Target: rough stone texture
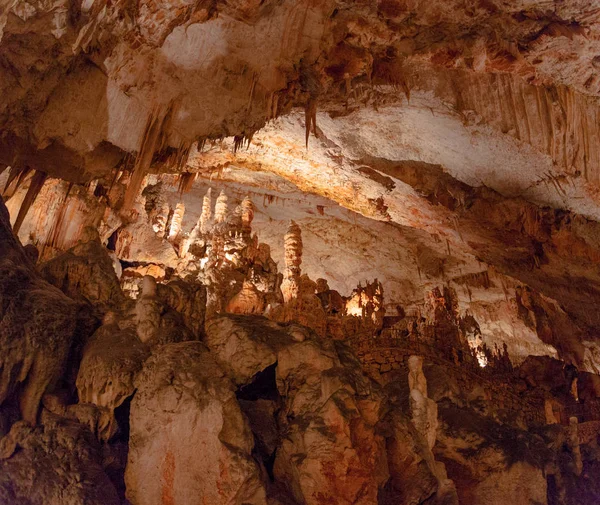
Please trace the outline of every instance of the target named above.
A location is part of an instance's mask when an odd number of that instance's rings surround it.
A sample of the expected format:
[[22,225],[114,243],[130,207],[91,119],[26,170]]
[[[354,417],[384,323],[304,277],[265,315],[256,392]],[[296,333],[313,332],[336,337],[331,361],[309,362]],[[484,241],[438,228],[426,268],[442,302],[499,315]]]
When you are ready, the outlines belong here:
[[101,440],[108,440],[115,434],[118,428],[114,414],[114,410],[122,404],[128,397],[132,396],[135,390],[134,381],[144,362],[150,353],[148,347],[138,339],[133,328],[120,329],[115,314],[111,314],[105,318],[105,322],[89,340],[83,351],[76,384],[80,403],[97,405],[102,411],[107,410],[95,430]]
[[381,399],[372,391],[368,382],[338,355],[331,342],[321,341],[305,329],[292,326],[287,328],[260,318],[226,316],[210,321],[207,327],[207,345],[225,365],[237,382],[243,384],[276,361],[276,388],[283,399],[283,407],[278,417],[279,427],[287,434],[277,451],[273,472],[276,480],[282,484],[293,499],[300,503],[321,504],[336,500],[341,504],[365,504],[375,502],[380,487],[388,479],[383,439],[374,431]]
[[235,398],[234,386],[201,342],[162,345],[145,364],[143,370],[136,380],[137,392],[132,402],[130,419],[131,427],[129,455],[126,473],[127,497],[133,505],[206,503],[217,504],[266,504],[266,499],[257,464],[250,456],[254,443],[251,432]]
[[24,419],[35,425],[42,395],[57,382],[65,370],[68,353],[76,331],[77,305],[57,289],[41,279],[26,256],[20,244],[12,234],[5,205],[0,201],[0,347],[3,351],[0,355],[1,374],[0,387],[0,405],[15,392],[18,384],[24,384],[18,394],[21,412]]
[[89,241],[83,238],[81,242],[71,249],[40,266],[40,270],[43,276],[48,282],[62,290],[66,295],[74,299],[81,299],[98,306],[102,309],[119,308],[125,301],[113,263],[106,249],[97,238],[89,237]]
[[[146,344],[153,353],[134,401],[131,453],[137,472],[129,494],[169,504],[201,486],[207,502],[241,502],[245,481],[252,489],[246,499],[274,504],[451,503],[538,502],[563,505],[597,503],[598,447],[587,423],[600,418],[600,314],[600,147],[600,14],[595,1],[413,0],[200,0],[9,0],[0,7],[0,190],[24,249],[13,239],[3,205],[0,211],[0,430],[3,435],[21,418],[36,423],[39,402],[59,417],[78,421],[104,439],[110,438],[117,418],[122,428],[105,446],[115,482],[120,481],[128,434],[126,397],[134,391]],[[210,454],[160,425],[161,419],[175,430],[205,433],[214,450]],[[101,328],[83,354],[79,351],[108,309],[116,311],[118,321]],[[1,445],[8,462],[21,456],[10,436]],[[34,267],[38,255],[47,277],[77,303],[41,280]],[[97,403],[74,403],[74,372],[81,370],[80,399]],[[205,317],[208,352],[199,343],[175,344],[204,337]],[[424,359],[422,370],[409,358],[416,353]],[[225,460],[223,474],[208,456]],[[361,370],[387,389],[383,392],[361,374]],[[122,297],[116,281],[123,263]],[[90,226],[101,241],[87,241]],[[397,386],[402,400],[388,395]]]
[[[0,502],[13,505],[80,505],[84,504],[97,505],[119,505],[120,501],[117,492],[102,467],[101,449],[91,433],[81,425],[72,421],[66,421],[47,414],[42,427],[32,428],[24,422],[14,424],[9,434],[0,440],[3,450],[0,456]],[[8,445],[12,446],[10,451],[4,450]]]

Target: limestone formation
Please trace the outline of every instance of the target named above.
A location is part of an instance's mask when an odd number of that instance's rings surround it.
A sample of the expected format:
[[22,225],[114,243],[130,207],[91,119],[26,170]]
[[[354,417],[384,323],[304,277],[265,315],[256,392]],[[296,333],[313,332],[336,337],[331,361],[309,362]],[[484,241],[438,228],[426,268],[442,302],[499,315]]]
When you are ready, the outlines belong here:
[[175,209],[170,223],[168,236],[169,240],[174,241],[179,235],[181,231],[182,223],[185,211],[185,205],[181,202],[177,204]]
[[411,356],[408,360],[409,375],[408,377],[410,393],[410,406],[413,424],[417,430],[426,440],[430,451],[435,444],[437,428],[437,404],[427,397],[427,382],[422,370],[423,358],[418,356]]
[[116,272],[114,262],[106,248],[102,246],[97,235],[89,240],[82,240],[79,244],[53,259],[40,265],[40,270],[45,279],[50,283],[60,289],[67,295],[75,299],[81,299],[106,309],[119,307],[124,303],[124,299]]
[[134,382],[136,376],[149,354],[148,348],[139,340],[133,328],[120,329],[116,313],[107,313],[103,325],[98,329],[84,348],[76,382],[79,400],[80,404],[93,404],[107,413],[101,416],[101,422],[93,429],[101,440],[108,440],[115,434],[118,428],[114,414],[114,410],[133,394],[135,389]]
[[0,502],[8,504],[57,505],[75,505],[86,503],[93,505],[117,505],[121,502],[114,486],[102,468],[101,449],[90,433],[81,424],[47,415],[42,427],[33,428],[22,421],[14,423],[9,434],[0,440],[0,445],[5,445],[9,438],[14,448],[14,452],[0,455]]
[[249,384],[253,377],[276,363],[275,383],[270,384],[285,399],[279,421],[284,424],[287,435],[276,452],[274,478],[283,485],[288,495],[287,502],[294,500],[300,503],[319,504],[334,500],[340,503],[373,503],[380,487],[387,477],[383,453],[383,441],[374,431],[379,401],[378,396],[372,392],[367,381],[352,372],[342,360],[332,345],[317,340],[314,335],[305,330],[299,339],[298,331],[302,328],[287,328],[261,318],[225,316],[212,320],[207,327],[207,345],[220,361],[227,364],[226,369],[238,384]]
[[218,197],[216,202],[215,209],[214,220],[216,224],[223,223],[227,219],[228,211],[228,198],[224,191],[221,191]]
[[208,233],[212,217],[212,190],[213,189],[209,188],[203,198],[202,208],[201,215],[198,222],[197,227],[199,224],[199,233]]
[[254,218],[254,206],[251,199],[247,195],[242,201],[240,205],[240,211],[242,224],[242,228],[249,230],[251,229],[252,222]]
[[159,237],[163,237],[166,231],[167,227],[167,222],[170,211],[169,204],[164,201],[159,203],[159,204],[155,210],[153,216],[151,217],[152,221],[152,226],[154,231]]
[[5,205],[0,202],[0,347],[3,351],[0,355],[0,406],[13,395],[17,394],[22,418],[32,424],[36,424],[41,398],[48,389],[54,386],[65,370],[69,350],[75,335],[77,320],[77,305],[56,288],[41,279],[27,258],[21,246],[12,234]]
[[295,222],[291,221],[284,239],[285,263],[284,279],[281,286],[284,302],[288,302],[298,297],[299,293],[299,280],[301,271],[300,266],[302,262],[302,253],[303,247],[300,227]]
[[131,423],[130,446],[126,472],[127,498],[134,505],[148,505],[168,503],[184,505],[195,501],[214,504],[241,504],[266,505],[266,498],[258,467],[250,455],[254,444],[252,434],[235,398],[234,387],[215,360],[200,342],[166,345],[148,360],[136,381],[137,392],[131,404]]
[[226,307],[226,312],[237,314],[263,314],[265,307],[263,296],[257,289],[251,281],[245,280],[239,293],[234,296],[228,303]]
[[157,288],[155,279],[151,276],[147,275],[143,278],[142,290],[135,307],[135,312],[136,332],[139,339],[142,343],[150,343],[157,335],[159,330],[162,310],[161,304],[157,297]]
[[123,0],[4,0],[0,12],[0,504],[243,505],[586,505],[600,502],[600,118],[600,12],[597,1],[331,0]]

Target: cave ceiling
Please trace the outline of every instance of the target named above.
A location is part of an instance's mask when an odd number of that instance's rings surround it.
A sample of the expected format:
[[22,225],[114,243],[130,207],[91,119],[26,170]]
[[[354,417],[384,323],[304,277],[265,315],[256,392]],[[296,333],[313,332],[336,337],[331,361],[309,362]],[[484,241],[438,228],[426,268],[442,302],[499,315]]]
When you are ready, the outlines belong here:
[[[571,317],[579,339],[595,340],[600,321],[596,308],[600,293],[600,234],[600,147],[598,143],[600,75],[600,10],[595,1],[407,0],[358,1],[308,0],[186,1],[132,0],[34,1],[8,0],[0,8],[0,154],[1,183],[28,168],[72,184],[114,180],[115,170],[131,170],[134,190],[144,175],[172,177],[185,172],[198,175],[184,198],[187,211],[183,226],[191,229],[200,212],[200,201],[207,188],[224,189],[239,201],[249,193],[257,206],[256,229],[281,264],[283,252],[277,249],[290,218],[305,228],[305,267],[312,278],[326,277],[333,288],[346,292],[359,281],[378,278],[384,283],[389,305],[418,303],[424,290],[447,282],[455,285],[463,306],[489,320],[490,332],[511,333],[523,342],[537,340],[531,329],[513,317],[504,329],[493,328],[491,310],[503,310],[519,284],[529,285]],[[26,192],[22,187],[8,203],[13,221]],[[25,241],[34,224],[25,222],[20,238]],[[170,195],[175,206],[178,196],[174,185]]]

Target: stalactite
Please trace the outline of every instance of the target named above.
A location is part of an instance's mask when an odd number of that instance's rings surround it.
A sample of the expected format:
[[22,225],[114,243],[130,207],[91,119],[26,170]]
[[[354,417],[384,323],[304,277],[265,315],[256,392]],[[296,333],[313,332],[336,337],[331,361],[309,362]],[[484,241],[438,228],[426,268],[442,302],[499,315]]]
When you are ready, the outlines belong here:
[[184,193],[188,193],[191,189],[196,179],[197,173],[186,172],[178,176],[178,191],[180,198]]
[[131,209],[136,198],[140,192],[143,181],[152,162],[153,157],[156,151],[162,148],[163,136],[163,128],[169,117],[172,111],[172,103],[163,115],[156,111],[150,114],[148,118],[140,146],[131,175],[131,179],[125,193],[123,205],[123,210],[127,211]]
[[217,199],[215,207],[215,223],[221,223],[225,221],[227,217],[228,207],[228,198],[224,192],[222,191]]
[[213,189],[209,188],[203,199],[202,211],[198,222],[200,231],[203,234],[207,233],[209,228],[210,223],[212,218],[212,190]]
[[28,190],[22,203],[13,228],[15,234],[18,234],[20,228],[31,206],[34,202],[45,182],[47,178],[47,173],[36,170],[30,182]]
[[165,163],[168,168],[177,172],[181,172],[187,164],[193,142],[185,142],[180,145],[172,152],[169,154],[168,158]]
[[[47,237],[45,247],[56,248],[59,244],[59,240],[61,237],[61,233],[66,214],[66,210],[68,206],[67,202],[74,183],[70,183],[67,188],[54,219]],[[40,251],[42,257],[44,255],[44,250]]]
[[311,98],[307,103],[305,107],[305,134],[306,148],[308,148],[308,143],[311,127],[316,137],[316,130],[317,126],[316,123],[317,105],[315,99]]
[[181,233],[182,223],[185,211],[185,206],[183,202],[179,202],[174,211],[170,226],[169,233],[169,240],[173,240]]
[[11,198],[22,184],[26,177],[30,174],[32,170],[28,165],[24,167],[10,167],[8,176],[2,195],[6,201]]
[[244,132],[243,134],[234,136],[234,153],[236,153],[240,148],[244,147],[244,143],[248,149],[250,145],[255,132],[253,130],[249,132]]
[[243,145],[244,137],[243,135],[238,135],[234,136],[234,152],[235,154],[242,145]]

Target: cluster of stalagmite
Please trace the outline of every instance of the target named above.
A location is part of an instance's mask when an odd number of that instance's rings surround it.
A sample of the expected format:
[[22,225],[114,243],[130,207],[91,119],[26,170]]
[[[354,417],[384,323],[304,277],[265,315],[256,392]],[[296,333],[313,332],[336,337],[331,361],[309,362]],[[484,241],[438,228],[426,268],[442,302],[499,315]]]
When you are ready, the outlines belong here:
[[[40,505],[112,504],[152,505],[158,503],[186,505],[197,498],[211,504],[264,505],[295,503],[359,505],[414,503],[484,505],[492,482],[523,478],[532,484],[526,498],[538,499],[544,479],[541,467],[527,459],[510,466],[498,463],[515,457],[501,441],[519,435],[555,477],[564,497],[574,494],[572,484],[592,470],[594,449],[582,441],[582,428],[550,425],[545,446],[538,448],[535,436],[514,428],[507,416],[500,422],[475,384],[466,392],[438,366],[425,367],[426,358],[412,355],[382,387],[366,377],[349,347],[334,340],[368,328],[376,334],[383,318],[383,290],[378,281],[359,287],[347,298],[330,289],[325,279],[313,281],[300,271],[302,248],[301,231],[296,224],[285,239],[286,267],[298,284],[297,296],[285,301],[270,250],[251,235],[252,205],[249,198],[206,233],[198,233],[183,259],[188,278],[157,281],[153,276],[143,276],[136,301],[119,293],[119,281],[109,253],[94,236],[39,267],[44,276],[76,301],[41,279],[22,248],[2,224],[0,295],[1,348],[11,350],[4,358],[0,407],[0,502]],[[461,323],[451,292],[434,291],[413,330],[428,338],[454,340]],[[483,439],[488,449],[479,452],[478,471],[461,454],[465,447],[477,447],[483,435],[476,430],[487,422],[494,433],[505,429],[500,441]],[[544,383],[551,366],[538,361],[522,369],[527,384]],[[592,398],[590,380],[582,375],[577,384],[581,397]],[[508,484],[502,498],[519,503],[519,488]],[[13,405],[22,407],[18,415],[36,428],[15,421]],[[37,483],[39,494],[23,476],[24,468]],[[488,416],[460,422],[465,416],[479,416],[489,408]],[[472,472],[472,480],[460,480],[462,471]],[[562,388],[569,395],[573,381]],[[195,280],[202,274],[206,287]],[[547,392],[554,399],[557,386]]]

